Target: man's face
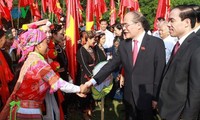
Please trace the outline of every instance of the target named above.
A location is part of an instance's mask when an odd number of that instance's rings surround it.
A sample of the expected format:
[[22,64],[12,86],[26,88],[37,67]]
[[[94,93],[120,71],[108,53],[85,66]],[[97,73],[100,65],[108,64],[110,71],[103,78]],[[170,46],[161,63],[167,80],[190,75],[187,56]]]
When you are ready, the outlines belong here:
[[105,31],[108,25],[106,21],[102,21],[100,24],[100,27],[102,31]]
[[161,25],[159,29],[159,34],[162,39],[164,39],[169,36],[169,29],[167,25]]
[[140,24],[136,21],[134,21],[133,16],[134,18],[133,14],[132,14],[129,13],[125,15],[124,19],[124,23],[122,24],[124,32],[125,38],[132,38],[132,39],[137,36],[139,27],[138,24]]
[[178,9],[174,9],[170,12],[169,17],[169,21],[168,25],[170,34],[171,36],[180,38],[181,37],[185,34],[185,20],[181,21],[181,17],[180,19],[179,15],[181,11]]

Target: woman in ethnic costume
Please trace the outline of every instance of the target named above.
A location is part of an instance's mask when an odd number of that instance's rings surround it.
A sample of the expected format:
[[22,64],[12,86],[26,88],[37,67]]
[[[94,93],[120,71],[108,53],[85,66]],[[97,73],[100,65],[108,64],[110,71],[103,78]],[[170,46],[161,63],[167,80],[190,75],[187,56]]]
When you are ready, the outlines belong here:
[[20,60],[19,61],[24,63],[21,69],[19,77],[14,89],[5,106],[0,114],[0,120],[6,120],[9,115],[9,120],[42,120],[41,106],[44,99],[47,91],[50,89],[51,94],[59,89],[67,93],[77,93],[82,92],[80,93],[86,92],[87,88],[85,85],[81,85],[80,87],[69,83],[57,76],[50,66],[45,60],[43,56],[45,55],[47,48],[47,41],[45,33],[37,29],[31,29],[21,35],[19,39],[19,46],[21,50],[22,54],[22,56]]
[[[95,56],[95,52],[94,52],[93,48],[96,42],[95,41],[95,35],[94,31],[87,31],[86,34],[86,44],[85,44],[78,50],[77,55],[77,60],[80,65],[81,71],[81,83],[84,84],[86,82],[93,76],[92,71],[95,65],[95,60],[96,60]],[[84,120],[89,120],[91,116],[92,112],[92,106],[94,103],[94,101],[91,94],[92,93],[88,94],[86,98],[82,98],[81,101],[81,106],[83,114]]]

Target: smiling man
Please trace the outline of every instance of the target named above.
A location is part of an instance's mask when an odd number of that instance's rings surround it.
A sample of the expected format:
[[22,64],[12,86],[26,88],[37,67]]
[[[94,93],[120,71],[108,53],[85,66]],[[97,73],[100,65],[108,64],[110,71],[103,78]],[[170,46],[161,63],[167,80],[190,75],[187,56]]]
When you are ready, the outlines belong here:
[[159,110],[161,117],[165,120],[196,120],[200,109],[200,40],[194,32],[192,28],[194,28],[196,20],[195,14],[192,8],[185,5],[181,6],[178,6],[172,9],[169,16],[169,22],[168,24],[170,35],[179,38],[177,42],[172,53],[173,53],[164,71],[162,83],[159,98],[158,107],[159,105]]
[[157,97],[158,88],[161,78],[162,73],[165,65],[165,49],[163,41],[160,39],[149,35],[145,32],[148,31],[149,25],[146,19],[140,12],[134,11],[135,12],[130,12],[125,15],[124,19],[123,28],[125,36],[127,39],[120,42],[118,53],[113,55],[113,57],[91,80],[87,82],[88,86],[93,86],[91,85],[99,84],[105,80],[107,76],[111,74],[121,63],[124,68],[125,72],[124,77],[125,77],[124,92],[124,99],[126,107],[126,120],[153,120],[153,109],[156,108],[157,102]]

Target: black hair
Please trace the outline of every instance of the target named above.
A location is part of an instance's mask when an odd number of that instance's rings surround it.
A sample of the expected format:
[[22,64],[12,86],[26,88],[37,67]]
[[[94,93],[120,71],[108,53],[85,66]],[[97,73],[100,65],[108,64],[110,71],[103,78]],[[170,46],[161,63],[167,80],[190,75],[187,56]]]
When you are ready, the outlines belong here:
[[177,6],[171,10],[175,9],[179,9],[181,11],[179,15],[179,17],[180,17],[182,21],[188,18],[189,20],[190,18],[191,24],[191,28],[194,28],[196,21],[196,15],[193,9],[187,5],[181,5]]
[[193,9],[196,17],[197,22],[196,20],[196,22],[200,23],[200,6],[198,5],[192,4],[187,6],[191,7]]
[[160,21],[165,21],[165,18],[163,17],[158,17],[157,20]]
[[106,19],[101,19],[99,22],[99,23],[104,22],[106,22],[108,25],[108,23]]
[[5,35],[5,31],[2,29],[0,29],[0,38],[1,38]]
[[104,34],[106,33],[98,32],[97,32],[95,36],[95,41],[96,39],[97,43],[99,43],[101,38],[106,35]]
[[90,39],[95,38],[95,31],[91,30],[92,31],[86,31],[86,40],[87,42],[88,38]]
[[119,23],[117,23],[112,26],[118,29],[121,30],[123,29],[123,28],[121,24]]
[[61,25],[56,24],[52,25],[54,26],[51,32],[53,33],[51,34],[56,34],[64,27]]

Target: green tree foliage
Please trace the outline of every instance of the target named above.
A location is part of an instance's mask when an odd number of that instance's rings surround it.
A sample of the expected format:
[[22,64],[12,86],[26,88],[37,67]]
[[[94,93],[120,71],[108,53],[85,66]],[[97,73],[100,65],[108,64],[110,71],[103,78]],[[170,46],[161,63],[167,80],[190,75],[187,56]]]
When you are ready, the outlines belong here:
[[[141,12],[145,15],[149,22],[151,26],[152,29],[153,27],[154,21],[156,14],[157,7],[158,3],[158,0],[138,0],[140,5],[140,8]],[[200,0],[171,0],[171,8],[175,7],[174,6],[186,4],[195,4],[200,5]],[[105,1],[107,5],[108,10],[103,16],[103,18],[108,20],[109,22],[110,12],[110,0],[105,0]],[[82,8],[83,6],[83,11],[82,16],[83,14],[83,19],[85,22],[86,18],[86,10],[87,0],[80,0],[81,2]],[[59,0],[62,8],[63,8],[64,14],[66,14],[66,11],[65,0]],[[117,11],[118,13],[119,8],[120,0],[115,0],[115,3]],[[14,6],[17,7],[18,5],[19,0],[13,0]],[[49,18],[51,16],[47,14],[43,14],[44,19],[45,18]],[[41,10],[41,0],[38,0],[40,7]],[[117,21],[119,21],[119,17],[118,16]],[[20,24],[22,21],[24,20],[20,20]]]

